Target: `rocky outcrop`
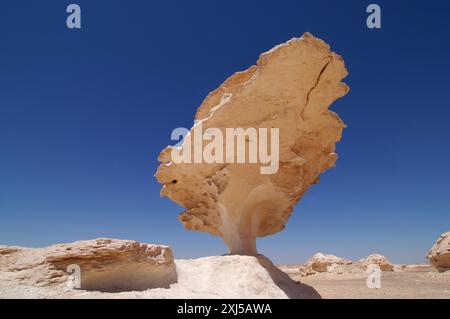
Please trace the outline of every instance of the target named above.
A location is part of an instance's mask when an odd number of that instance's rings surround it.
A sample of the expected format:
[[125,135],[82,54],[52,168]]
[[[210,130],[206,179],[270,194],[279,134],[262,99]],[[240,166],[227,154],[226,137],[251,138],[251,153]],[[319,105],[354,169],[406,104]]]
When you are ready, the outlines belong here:
[[317,253],[308,260],[307,262],[300,266],[299,270],[301,276],[306,276],[313,275],[319,273],[332,273],[339,274],[344,272],[345,270],[343,266],[352,264],[352,261],[344,258],[338,257],[334,255],[329,254]]
[[[169,146],[160,153],[158,160],[162,163],[155,174],[162,187],[161,193],[187,209],[178,217],[187,229],[206,232],[223,238],[231,253],[256,254],[256,238],[277,233],[283,229],[291,214],[294,206],[311,186],[319,181],[319,175],[336,164],[335,144],[340,140],[345,125],[338,115],[328,109],[332,102],[348,93],[348,87],[341,81],[347,74],[342,58],[331,51],[328,44],[306,32],[302,37],[293,39],[262,54],[255,65],[242,72],[235,73],[206,97],[195,115],[196,124],[186,136],[181,146],[175,147]],[[227,128],[242,129],[244,138],[239,139],[232,135],[229,143],[222,137],[227,136]],[[244,164],[239,161],[239,154],[244,154]],[[211,159],[205,161],[205,153]]]
[[168,287],[171,283],[176,282],[176,274],[174,261],[171,248],[167,246],[144,244],[134,241],[102,238],[94,240],[79,241],[68,244],[60,244],[38,249],[0,246],[0,270],[2,280],[10,281],[16,285],[27,285],[39,287],[59,286],[87,290],[110,291],[142,290],[158,287]]
[[429,251],[426,256],[429,261],[439,272],[443,272],[449,270],[450,270],[450,232],[446,232],[440,236],[436,242]]
[[[252,256],[231,255],[227,256],[214,256],[188,260],[174,260],[170,248],[166,246],[143,244],[133,241],[106,239],[97,239],[53,246],[37,249],[0,246],[0,299],[7,298],[175,298],[179,299],[196,298],[244,299],[253,298],[321,298],[315,289],[309,286],[293,280],[286,274],[273,265],[271,261],[262,255]],[[69,269],[74,269],[75,264],[79,265],[81,270],[81,289],[74,289]]]
[[381,271],[394,271],[395,267],[398,271],[402,270],[400,266],[392,264],[385,256],[378,254],[372,254],[356,262],[343,258],[332,255],[317,253],[306,262],[299,267],[299,272],[300,276],[307,276],[321,273],[328,274],[360,274],[365,273],[370,265],[375,265],[379,266]]
[[394,269],[394,264],[391,263],[385,256],[378,254],[372,254],[367,257],[359,260],[357,264],[361,269],[366,270],[369,265],[377,265],[379,266],[381,271],[393,271]]

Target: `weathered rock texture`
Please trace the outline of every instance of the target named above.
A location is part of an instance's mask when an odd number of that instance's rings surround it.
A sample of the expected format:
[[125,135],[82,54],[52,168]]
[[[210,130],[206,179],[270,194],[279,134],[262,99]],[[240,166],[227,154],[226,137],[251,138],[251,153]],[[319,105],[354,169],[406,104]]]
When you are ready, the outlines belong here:
[[372,254],[367,257],[362,259],[357,262],[358,267],[359,267],[365,270],[370,265],[374,264],[379,266],[381,271],[393,271],[394,269],[394,264],[391,263],[385,256],[378,254]]
[[392,264],[385,256],[378,254],[372,254],[365,258],[360,259],[356,262],[343,258],[332,255],[328,255],[320,253],[317,253],[306,262],[299,267],[299,275],[303,277],[319,274],[321,273],[326,274],[338,275],[343,274],[364,274],[367,270],[369,265],[378,265],[381,271],[394,271],[394,267],[398,271],[402,270],[401,266]]
[[344,272],[343,266],[352,264],[352,261],[344,258],[338,257],[334,255],[329,254],[317,253],[308,260],[307,262],[300,266],[300,275],[303,276],[313,275],[313,274],[325,272],[335,273],[339,274]]
[[170,247],[157,245],[143,244],[135,241],[106,239],[98,239],[75,242],[68,244],[59,244],[44,248],[28,248],[0,246],[0,272],[2,280],[10,281],[16,285],[28,285],[40,287],[59,286],[69,284],[75,277],[70,277],[74,269],[72,265],[78,265],[81,277],[80,279],[81,289],[88,290],[108,291],[139,290],[158,287],[167,287],[177,279],[173,257]]
[[345,125],[338,115],[328,109],[332,102],[348,93],[348,87],[341,81],[347,74],[342,58],[331,51],[325,42],[305,33],[302,37],[293,39],[262,54],[255,65],[242,72],[235,73],[206,97],[196,114],[197,125],[201,124],[204,131],[209,128],[218,128],[225,133],[225,128],[279,128],[279,170],[274,174],[260,174],[261,164],[221,163],[206,164],[174,163],[171,157],[172,146],[162,151],[158,159],[162,162],[156,174],[158,181],[163,184],[161,193],[187,209],[178,217],[187,229],[202,231],[222,237],[232,253],[256,254],[256,237],[266,236],[282,231],[295,205],[311,185],[318,182],[320,173],[334,166],[337,159],[335,143],[340,140]]
[[427,254],[427,258],[436,269],[441,272],[445,271],[450,270],[450,232],[445,232],[447,233],[442,234]]

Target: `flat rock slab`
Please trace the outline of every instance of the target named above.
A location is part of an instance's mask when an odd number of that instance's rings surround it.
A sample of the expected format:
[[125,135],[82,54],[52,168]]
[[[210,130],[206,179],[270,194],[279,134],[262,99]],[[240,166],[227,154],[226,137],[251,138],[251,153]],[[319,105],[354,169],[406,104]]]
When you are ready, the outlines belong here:
[[142,290],[159,287],[167,287],[177,279],[172,251],[170,247],[166,246],[139,243],[135,241],[102,238],[93,240],[79,241],[67,244],[59,244],[43,248],[28,248],[4,246],[0,246],[0,281],[8,281],[15,285],[28,285],[36,287],[66,286],[70,288],[79,288],[85,290],[108,291],[121,291]]

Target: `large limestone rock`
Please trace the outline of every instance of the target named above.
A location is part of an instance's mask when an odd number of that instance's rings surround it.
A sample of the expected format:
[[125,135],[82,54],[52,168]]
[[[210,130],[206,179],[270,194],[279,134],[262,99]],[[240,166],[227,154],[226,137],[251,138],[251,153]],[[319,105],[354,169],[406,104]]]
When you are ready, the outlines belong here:
[[326,272],[339,274],[344,272],[344,266],[352,264],[352,261],[344,258],[338,257],[334,255],[328,254],[324,254],[319,252],[310,258],[307,262],[300,266],[299,270],[301,276],[306,276],[313,275],[319,273],[324,273]]
[[[337,159],[334,146],[340,139],[345,125],[338,115],[328,109],[332,102],[348,93],[348,87],[341,81],[347,74],[342,58],[331,51],[325,42],[305,33],[302,37],[293,39],[261,55],[255,65],[242,72],[235,73],[214,91],[209,94],[198,109],[195,117],[196,123],[187,136],[192,137],[201,126],[203,130],[218,128],[226,136],[226,128],[279,129],[279,161],[274,174],[268,174],[262,170],[268,166],[258,159],[257,163],[236,163],[236,147],[233,157],[219,156],[223,161],[193,163],[175,163],[171,155],[175,149],[170,146],[163,150],[158,158],[161,163],[156,174],[158,181],[163,184],[161,193],[187,209],[178,217],[187,229],[202,231],[222,237],[231,253],[256,254],[256,237],[266,236],[282,231],[295,205],[310,186],[318,182],[320,173],[334,166]],[[192,149],[194,143],[188,144],[185,139],[181,148],[183,152]],[[254,142],[254,137],[249,134],[245,140],[247,146]],[[196,141],[204,148],[210,142]],[[250,151],[248,146],[245,151],[250,160]]]
[[442,234],[427,254],[427,258],[432,265],[439,271],[441,272],[445,271],[450,270],[450,232],[445,232],[447,233]]
[[[244,299],[248,298],[307,299],[316,299],[321,298],[318,292],[313,288],[309,286],[293,280],[285,273],[275,266],[269,259],[262,255],[252,256],[227,255],[225,256],[215,256],[202,258],[191,260],[176,260],[177,267],[179,278],[179,282],[171,286],[171,295],[175,298],[225,298],[235,298]],[[182,289],[187,291],[181,294]]]
[[358,267],[365,270],[367,269],[369,265],[377,265],[379,266],[381,271],[393,271],[394,269],[394,264],[391,263],[385,256],[378,254],[375,253],[370,255],[365,258],[361,259],[357,262]]
[[103,238],[94,240],[79,241],[68,244],[59,244],[44,248],[29,248],[0,246],[0,277],[2,281],[8,281],[15,286],[20,285],[29,285],[35,287],[61,287],[76,288],[79,284],[81,289],[87,290],[108,291],[141,290],[158,287],[167,287],[177,279],[174,261],[171,248],[167,246],[144,244],[135,241],[110,239]]

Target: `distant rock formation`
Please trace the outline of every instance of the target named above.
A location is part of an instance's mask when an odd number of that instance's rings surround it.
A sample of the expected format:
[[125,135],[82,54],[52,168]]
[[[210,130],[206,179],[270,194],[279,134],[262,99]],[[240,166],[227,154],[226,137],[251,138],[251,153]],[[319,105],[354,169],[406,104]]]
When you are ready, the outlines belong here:
[[378,265],[381,271],[393,271],[394,269],[401,270],[401,267],[395,265],[388,261],[387,258],[379,254],[372,254],[356,262],[333,255],[329,255],[321,253],[317,253],[306,262],[299,267],[299,272],[300,276],[308,276],[321,273],[328,274],[348,274],[363,273],[367,270],[369,265]]
[[[111,291],[144,290],[149,288],[168,287],[172,283],[177,281],[174,261],[171,248],[167,246],[144,244],[135,241],[101,238],[94,240],[79,241],[68,244],[59,244],[43,248],[29,248],[0,246],[0,273],[5,275],[2,280],[11,281],[18,285],[29,285],[41,287],[57,286],[63,284],[72,285],[72,288],[76,288],[76,281],[79,281],[80,288],[84,290]],[[71,277],[73,272],[80,276],[79,278]]]
[[[199,128],[217,130],[225,136],[227,128],[257,129],[279,129],[279,160],[274,174],[262,173],[263,161],[240,163],[236,162],[236,144],[231,147],[235,151],[230,158],[220,155],[221,162],[175,163],[172,157],[174,151],[191,152],[193,145],[185,139],[181,147],[168,147],[162,151],[158,159],[162,163],[155,174],[162,187],[161,193],[187,209],[178,217],[187,229],[206,232],[223,238],[231,253],[246,254],[256,254],[256,238],[277,233],[284,228],[292,212],[294,206],[311,186],[319,181],[319,175],[336,164],[335,144],[340,140],[345,125],[338,115],[328,109],[333,102],[348,92],[348,86],[340,81],[348,74],[342,57],[330,51],[329,45],[306,32],[302,37],[293,39],[262,54],[255,65],[242,72],[235,73],[206,97],[196,113],[196,123],[187,136],[189,141]],[[254,136],[248,134],[245,139],[247,159],[251,158],[249,144],[254,142]],[[196,144],[205,149],[211,142],[200,141]]]
[[385,256],[378,254],[372,254],[367,257],[359,260],[357,264],[361,269],[366,270],[369,265],[374,265],[374,264],[379,266],[381,271],[393,271],[394,269],[394,264],[391,263]]
[[300,266],[299,270],[301,276],[307,276],[319,273],[323,273],[327,272],[334,273],[342,273],[343,271],[342,266],[352,264],[352,261],[344,258],[338,257],[334,255],[328,254],[324,254],[319,252],[310,258],[307,262]]
[[446,232],[440,236],[436,242],[427,254],[426,257],[429,261],[439,272],[443,272],[449,270],[450,270],[450,232]]

